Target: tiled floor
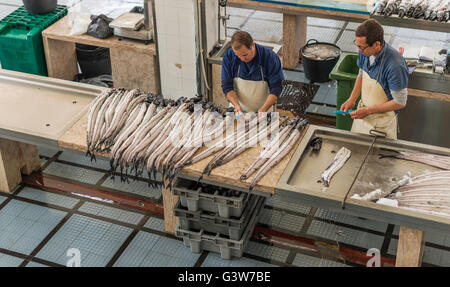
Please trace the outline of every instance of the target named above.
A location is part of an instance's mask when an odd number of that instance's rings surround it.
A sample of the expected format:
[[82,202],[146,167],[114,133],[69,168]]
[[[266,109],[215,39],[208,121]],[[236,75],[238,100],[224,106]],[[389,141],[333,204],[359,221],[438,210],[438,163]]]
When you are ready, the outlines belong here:
[[[202,254],[193,254],[189,247],[184,246],[182,240],[164,232],[164,221],[159,215],[114,205],[88,198],[62,192],[38,189],[27,185],[23,185],[12,194],[0,194],[0,266],[66,266],[73,257],[71,250],[75,247],[80,253],[80,266],[212,266],[254,267],[273,266],[359,266],[353,262],[345,262],[340,259],[319,256],[279,243],[271,243],[252,237],[244,251],[243,257],[230,260],[221,259],[219,254],[206,251]],[[398,234],[398,227],[375,221],[341,214],[322,209],[314,209],[295,200],[287,201],[277,196],[267,199],[256,227],[272,230],[291,236],[298,236],[331,245],[342,246],[363,252],[371,248],[378,248],[383,255],[391,258],[395,257]],[[76,154],[65,155],[57,151],[46,148],[39,148],[44,167],[43,174],[82,185],[91,184],[85,182],[85,175],[93,171],[91,165],[79,164],[85,161],[84,155]],[[450,236],[427,233],[424,260],[424,266],[450,266]],[[76,163],[76,168],[83,171],[76,174],[65,175],[60,173],[54,174],[50,167],[57,163],[66,167],[61,170],[70,171]],[[125,185],[112,185],[107,190],[135,196]],[[154,201],[159,200],[161,193],[156,190],[149,193],[142,193],[138,195]],[[102,175],[107,173],[107,169],[96,168],[98,181],[92,184],[101,188]],[[69,156],[73,163],[66,161]],[[64,162],[59,162],[59,158],[64,158]]]
[[[59,191],[43,190],[24,184],[12,194],[0,194],[0,266],[65,266],[74,258],[70,248],[79,249],[81,266],[247,266],[255,267],[276,266],[359,266],[355,263],[317,256],[278,242],[268,242],[263,239],[251,238],[242,258],[223,260],[215,253],[194,254],[180,239],[164,232],[164,222],[161,216]],[[398,227],[383,223],[305,206],[300,202],[274,197],[267,199],[256,226],[291,236],[312,240],[331,246],[341,246],[363,252],[370,248],[379,248],[383,256],[393,258],[396,252],[398,236]],[[161,191],[147,186],[144,178],[128,183],[121,183],[119,179],[112,181],[108,176],[109,163],[105,158],[92,162],[83,155],[67,152],[59,153],[51,148],[39,147],[44,176],[53,177],[69,182],[97,188],[114,193],[161,203]],[[229,8],[228,12],[232,15],[229,24],[229,32],[244,27],[254,34],[256,39],[281,43],[281,14]],[[309,18],[308,38],[324,40],[342,45],[343,50],[352,50],[351,41],[356,24],[337,21]],[[439,233],[427,233],[424,260],[424,266],[450,266],[450,236]],[[403,41],[414,41],[414,37],[426,41],[433,40],[437,45],[449,43],[449,33],[433,33],[393,27],[387,27],[388,41],[394,45]],[[0,5],[0,18],[6,15],[22,4],[19,0],[1,0]],[[325,97],[336,87],[331,83],[322,84],[316,100],[327,101],[334,97]],[[302,73],[285,70],[286,78],[305,82]]]

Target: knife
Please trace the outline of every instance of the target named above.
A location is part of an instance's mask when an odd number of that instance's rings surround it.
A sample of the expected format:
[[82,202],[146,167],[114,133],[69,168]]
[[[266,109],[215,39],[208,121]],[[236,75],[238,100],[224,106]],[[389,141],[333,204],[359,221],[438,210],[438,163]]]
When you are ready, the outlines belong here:
[[337,110],[333,112],[335,113],[334,114],[344,115],[348,115],[350,113],[354,111],[355,110],[347,110],[347,112],[341,110]]

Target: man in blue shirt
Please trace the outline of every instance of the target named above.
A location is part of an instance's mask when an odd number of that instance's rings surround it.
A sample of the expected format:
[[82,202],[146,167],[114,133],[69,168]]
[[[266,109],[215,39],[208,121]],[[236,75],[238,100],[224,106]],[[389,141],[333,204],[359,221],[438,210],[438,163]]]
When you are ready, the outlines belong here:
[[284,80],[283,72],[280,60],[276,54],[270,49],[255,43],[249,33],[242,31],[238,31],[232,36],[231,43],[231,48],[224,54],[222,65],[222,90],[227,99],[234,107],[237,114],[243,113],[243,111],[260,113],[265,112],[272,111],[275,103],[282,90],[282,80]]
[[407,97],[408,75],[408,68],[406,62],[399,52],[384,41],[384,32],[382,27],[375,19],[370,19],[365,21],[359,26],[355,32],[356,37],[354,42],[358,49],[359,53],[357,63],[359,70],[359,74],[355,82],[354,88],[348,100],[341,105],[340,109],[346,111],[353,108],[357,99],[361,94],[361,100],[358,105],[357,110],[350,113],[350,116],[354,119],[351,131],[355,132],[368,133],[373,129],[387,133],[388,138],[397,139],[397,115],[400,109],[406,106]]

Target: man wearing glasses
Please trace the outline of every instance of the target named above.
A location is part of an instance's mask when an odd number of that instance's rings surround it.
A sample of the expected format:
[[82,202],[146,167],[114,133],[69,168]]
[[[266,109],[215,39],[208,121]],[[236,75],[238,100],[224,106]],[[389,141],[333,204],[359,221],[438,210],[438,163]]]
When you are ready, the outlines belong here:
[[361,99],[356,110],[349,114],[354,119],[351,131],[369,134],[370,130],[375,129],[386,133],[388,138],[397,139],[397,115],[400,109],[405,107],[407,99],[408,73],[408,68],[405,60],[396,50],[384,41],[384,34],[383,29],[379,22],[373,19],[370,19],[363,22],[356,30],[354,43],[358,48],[359,53],[357,63],[359,68],[359,73],[349,99],[341,105],[340,109],[346,112],[350,109],[354,108],[357,98],[361,95]]

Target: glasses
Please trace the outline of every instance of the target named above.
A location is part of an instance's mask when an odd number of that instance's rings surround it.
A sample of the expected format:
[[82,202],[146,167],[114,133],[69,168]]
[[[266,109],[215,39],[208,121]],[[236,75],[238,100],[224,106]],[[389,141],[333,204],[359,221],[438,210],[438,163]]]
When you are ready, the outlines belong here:
[[353,40],[353,44],[363,52],[364,50],[372,46],[374,44],[370,45],[366,46],[367,47],[362,47],[358,45],[357,46],[356,40]]

